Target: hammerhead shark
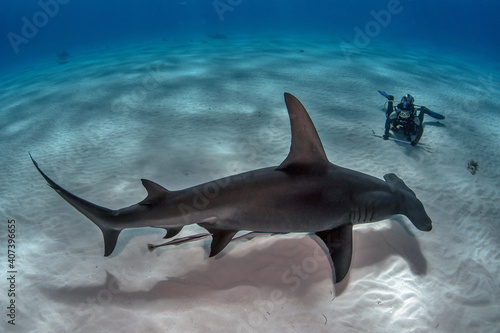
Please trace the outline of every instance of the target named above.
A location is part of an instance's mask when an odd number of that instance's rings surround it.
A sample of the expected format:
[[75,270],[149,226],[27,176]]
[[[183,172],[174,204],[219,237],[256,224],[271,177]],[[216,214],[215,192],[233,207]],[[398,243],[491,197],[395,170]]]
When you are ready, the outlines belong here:
[[[278,166],[264,168],[226,177],[177,191],[171,191],[147,179],[142,179],[142,183],[147,191],[147,197],[138,203],[118,210],[104,208],[74,195],[57,184],[44,173],[30,154],[32,161],[39,172],[53,189],[65,200],[99,227],[104,235],[104,255],[109,256],[115,248],[119,234],[123,229],[148,227],[163,228],[167,231],[165,238],[175,237],[185,225],[197,224],[207,230],[212,237],[210,258],[220,253],[239,231],[249,231],[261,233],[315,233],[327,246],[333,265],[332,270],[334,283],[340,282],[348,273],[352,255],[352,225],[384,220],[398,214],[405,215],[420,231],[431,231],[432,223],[421,202],[407,185],[393,173],[386,174],[383,180],[330,163],[318,134],[305,108],[295,96],[285,92],[284,96],[290,120],[292,136],[290,152],[284,161]],[[199,235],[187,237],[186,241],[199,239]]]

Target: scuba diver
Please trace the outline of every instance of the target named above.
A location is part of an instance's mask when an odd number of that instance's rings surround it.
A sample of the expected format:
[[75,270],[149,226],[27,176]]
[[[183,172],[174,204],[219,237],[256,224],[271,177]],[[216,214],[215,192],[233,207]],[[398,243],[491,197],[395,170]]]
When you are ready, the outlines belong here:
[[[383,137],[384,141],[389,139],[389,131],[392,125],[394,129],[398,131],[402,129],[407,139],[412,145],[416,145],[420,139],[423,133],[423,123],[424,111],[420,109],[418,115],[417,114],[414,103],[415,99],[408,93],[407,95],[403,96],[397,106],[393,108],[393,103],[390,102],[394,100],[394,96],[389,96],[389,101],[386,113],[385,131]],[[412,140],[412,133],[414,137]]]
[[[418,143],[423,133],[423,120],[425,113],[437,119],[444,119],[445,117],[437,113],[430,110],[424,106],[418,106],[414,104],[415,100],[414,97],[409,94],[402,97],[400,102],[394,108],[394,96],[388,94],[379,90],[379,93],[388,99],[386,114],[385,130],[382,138],[387,141],[390,137],[388,132],[392,129],[394,132],[398,132],[402,131],[406,137],[406,142],[414,146]],[[405,142],[404,140],[399,140],[395,139],[395,140]]]

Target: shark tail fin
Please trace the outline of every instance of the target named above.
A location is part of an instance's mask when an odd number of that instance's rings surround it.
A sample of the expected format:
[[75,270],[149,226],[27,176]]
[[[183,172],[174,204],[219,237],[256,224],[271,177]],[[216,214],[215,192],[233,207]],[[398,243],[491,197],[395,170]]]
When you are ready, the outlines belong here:
[[56,191],[60,196],[81,213],[88,218],[101,229],[104,239],[105,251],[104,255],[109,256],[115,248],[119,234],[123,228],[120,227],[112,223],[116,216],[117,211],[96,205],[77,196],[64,189],[47,176],[39,167],[37,163],[30,154],[31,160],[43,178],[47,181],[48,185]]

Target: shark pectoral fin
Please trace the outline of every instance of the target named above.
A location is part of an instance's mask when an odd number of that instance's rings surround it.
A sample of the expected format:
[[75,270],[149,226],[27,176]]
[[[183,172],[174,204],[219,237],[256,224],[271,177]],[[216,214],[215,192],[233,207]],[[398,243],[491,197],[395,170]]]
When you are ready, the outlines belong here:
[[141,205],[151,205],[156,203],[165,198],[165,197],[171,192],[166,189],[160,185],[152,181],[145,179],[141,179],[143,185],[147,191],[148,193],[147,197],[138,204]]
[[334,283],[337,283],[343,280],[347,274],[351,263],[352,255],[352,224],[347,224],[334,229],[318,232],[315,234],[326,244],[334,266]]
[[162,238],[166,239],[171,238],[179,234],[183,227],[179,227],[177,228],[165,228],[166,232],[166,235]]
[[117,243],[117,240],[121,230],[119,230],[111,229],[99,226],[103,234],[105,249],[104,257],[105,256],[106,257],[110,255],[114,250]]

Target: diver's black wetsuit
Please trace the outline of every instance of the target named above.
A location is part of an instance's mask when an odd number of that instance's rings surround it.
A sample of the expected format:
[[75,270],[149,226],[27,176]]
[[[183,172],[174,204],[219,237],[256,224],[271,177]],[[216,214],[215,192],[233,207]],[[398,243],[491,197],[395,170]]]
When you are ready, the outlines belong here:
[[[424,113],[425,107],[421,107],[419,112],[416,116],[420,122],[414,126],[416,126],[416,134],[415,139],[411,140],[411,136],[410,129],[405,126],[404,129],[404,133],[407,137],[408,141],[412,141],[411,142],[411,145],[415,146],[419,141],[423,133],[423,120],[425,112]],[[391,118],[390,116],[394,110],[394,96],[391,95],[387,96],[388,100],[386,114],[385,131],[383,137],[386,141],[389,137],[389,131],[393,123],[396,118]],[[400,102],[397,107],[398,110],[408,110],[415,114],[414,99],[412,96],[408,94],[402,98]],[[411,121],[415,121],[413,116]]]

